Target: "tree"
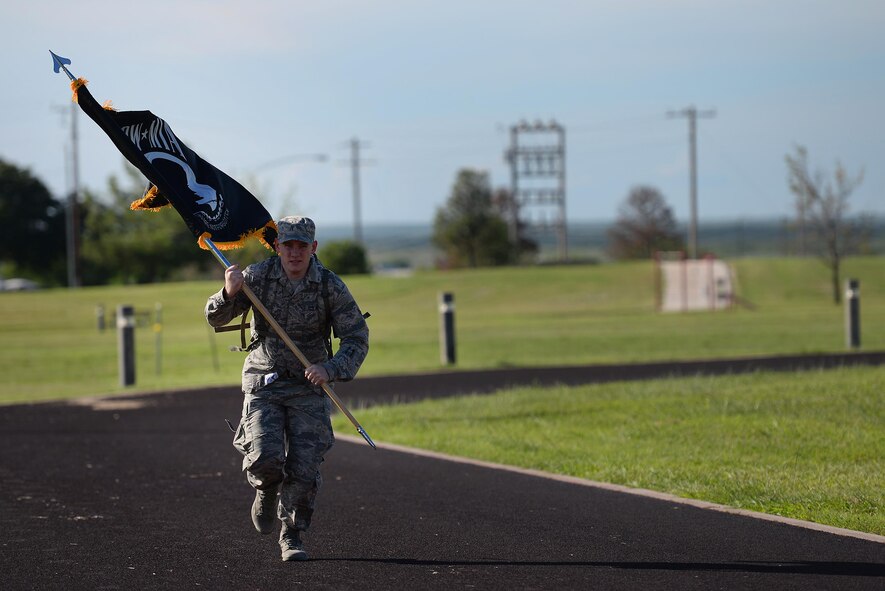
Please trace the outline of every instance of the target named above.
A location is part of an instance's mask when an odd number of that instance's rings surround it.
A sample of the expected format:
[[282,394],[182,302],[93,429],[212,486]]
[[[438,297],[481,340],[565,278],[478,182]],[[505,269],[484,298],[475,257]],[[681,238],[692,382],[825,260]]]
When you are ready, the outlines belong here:
[[493,206],[491,189],[487,173],[463,168],[459,171],[450,196],[445,206],[438,208],[434,221],[432,241],[445,254],[447,265],[455,267],[477,267],[509,264],[514,258],[514,250],[509,242],[507,224]]
[[326,267],[339,275],[358,274],[370,274],[370,269],[365,249],[355,241],[348,240],[330,242],[321,248],[321,259]]
[[129,207],[130,203],[141,194],[142,181],[139,173],[132,167],[126,167],[126,175],[131,183],[124,188],[115,175],[109,179],[110,200],[106,204],[87,191],[83,206],[82,268],[83,284],[90,285],[109,283],[147,283],[164,281],[183,274],[188,269],[206,270],[214,261],[213,257],[199,248],[194,237],[178,214],[169,207],[157,212],[132,212]]
[[[491,200],[494,211],[505,221],[509,221],[509,216],[513,215],[513,210],[516,209],[516,232],[517,236],[516,253],[515,252],[517,261],[521,261],[536,255],[539,249],[538,243],[527,236],[528,224],[521,218],[520,213],[521,206],[513,197],[512,193],[509,189],[503,188],[494,189]],[[508,237],[510,237],[510,230],[508,226]]]
[[0,226],[3,230],[0,234],[0,261],[11,267],[12,273],[28,275],[45,283],[56,285],[64,283],[66,264],[65,213],[62,204],[53,198],[46,186],[28,170],[0,160]]
[[619,210],[619,216],[614,226],[608,230],[608,251],[612,257],[619,260],[650,258],[658,251],[684,249],[684,240],[676,225],[672,211],[657,188],[646,186],[638,186],[633,188]]
[[796,196],[797,221],[805,246],[807,233],[807,245],[816,252],[830,271],[833,300],[838,305],[841,301],[840,271],[843,257],[857,250],[869,233],[869,221],[863,217],[853,220],[848,218],[850,196],[863,179],[863,170],[853,177],[849,175],[841,164],[837,161],[832,180],[827,179],[821,169],[812,173],[809,169],[806,147],[796,146],[794,155],[785,156],[788,172],[788,181],[791,192]]

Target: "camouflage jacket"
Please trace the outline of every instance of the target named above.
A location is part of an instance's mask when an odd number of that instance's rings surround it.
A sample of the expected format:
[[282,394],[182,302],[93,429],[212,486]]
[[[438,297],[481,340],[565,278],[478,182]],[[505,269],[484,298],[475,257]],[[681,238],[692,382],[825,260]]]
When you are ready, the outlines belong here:
[[[322,364],[332,381],[347,381],[354,378],[368,352],[368,328],[360,310],[345,284],[338,276],[323,267],[317,258],[313,257],[305,277],[294,282],[286,276],[278,257],[274,256],[244,269],[245,282],[310,362]],[[243,391],[248,394],[255,392],[264,384],[269,374],[277,373],[280,378],[303,382],[305,386],[313,387],[303,376],[304,366],[259,313],[253,313],[251,324],[252,343],[243,367],[242,380]],[[208,298],[205,310],[208,323],[216,327],[228,324],[252,306],[248,298],[241,290],[233,299],[226,299],[223,288]],[[325,344],[327,321],[326,306],[322,293],[323,272],[327,274],[327,286],[331,328],[339,341],[338,351],[330,359]]]

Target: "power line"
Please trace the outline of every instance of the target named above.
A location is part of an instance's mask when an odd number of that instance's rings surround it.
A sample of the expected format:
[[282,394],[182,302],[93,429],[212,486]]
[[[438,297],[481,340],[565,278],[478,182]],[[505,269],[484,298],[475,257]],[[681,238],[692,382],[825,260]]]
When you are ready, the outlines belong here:
[[326,162],[328,158],[325,154],[318,153],[312,154],[296,154],[278,158],[263,163],[253,168],[252,171],[256,173],[288,164],[292,163],[308,161],[315,162]]

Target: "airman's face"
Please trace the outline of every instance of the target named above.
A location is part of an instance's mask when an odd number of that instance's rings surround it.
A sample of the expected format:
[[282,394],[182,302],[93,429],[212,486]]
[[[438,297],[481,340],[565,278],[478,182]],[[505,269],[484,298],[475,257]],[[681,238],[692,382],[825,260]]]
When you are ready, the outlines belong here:
[[291,240],[281,243],[276,241],[275,246],[276,250],[280,257],[283,268],[287,276],[291,279],[299,279],[303,278],[309,267],[311,256],[316,252],[317,242],[315,241],[311,243],[295,240]]

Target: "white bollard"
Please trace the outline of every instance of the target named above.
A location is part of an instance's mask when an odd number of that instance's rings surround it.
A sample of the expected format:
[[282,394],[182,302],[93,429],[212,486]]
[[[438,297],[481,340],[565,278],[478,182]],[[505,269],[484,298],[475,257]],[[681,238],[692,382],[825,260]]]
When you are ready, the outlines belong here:
[[455,364],[456,358],[456,352],[454,322],[454,297],[452,293],[441,293],[439,297],[440,325],[440,345],[441,363],[445,365],[451,365]]
[[135,324],[134,308],[130,305],[119,305],[117,309],[118,355],[120,383],[123,387],[134,385],[136,380],[135,361],[135,342],[134,338]]

